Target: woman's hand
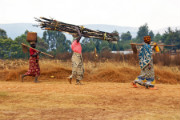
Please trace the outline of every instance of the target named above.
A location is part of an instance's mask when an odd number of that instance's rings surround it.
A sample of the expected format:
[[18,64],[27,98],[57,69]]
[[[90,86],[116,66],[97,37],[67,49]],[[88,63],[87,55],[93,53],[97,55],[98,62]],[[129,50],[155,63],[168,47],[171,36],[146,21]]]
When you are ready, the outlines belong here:
[[156,41],[155,43],[154,41],[154,47],[158,46],[157,45]]
[[39,54],[42,52],[40,51],[36,52]]
[[154,48],[158,45],[156,44],[158,43],[154,42],[152,49],[156,49]]

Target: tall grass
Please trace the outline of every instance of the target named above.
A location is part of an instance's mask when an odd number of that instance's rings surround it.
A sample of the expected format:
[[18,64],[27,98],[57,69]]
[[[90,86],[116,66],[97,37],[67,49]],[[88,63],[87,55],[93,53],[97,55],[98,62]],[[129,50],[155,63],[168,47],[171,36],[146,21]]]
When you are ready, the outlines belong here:
[[[129,54],[126,55],[122,54],[117,54],[111,53],[108,51],[106,51],[101,53],[97,56],[99,57],[95,57],[93,53],[83,53],[83,56],[84,62],[89,62],[87,61],[94,62],[98,62],[96,61],[101,62],[109,61],[116,62],[124,62],[128,63],[132,65],[137,65],[139,63],[138,56],[139,55]],[[180,53],[176,54],[177,55],[172,55],[168,53],[161,54],[159,53],[155,53],[157,54],[153,54],[153,60],[154,64],[165,66],[180,66]],[[71,59],[72,53],[61,53],[63,54],[58,54],[56,55],[56,59],[59,59],[65,61],[70,61]]]
[[[129,62],[120,62],[108,60],[104,61],[100,61],[95,64],[95,62],[87,61],[84,62],[84,64],[85,72],[83,81],[96,82],[119,82],[124,83],[133,81],[140,73],[140,68],[138,64],[134,64]],[[59,81],[67,81],[67,77],[72,74],[71,73],[71,62],[69,61],[56,60],[40,59],[40,64],[41,74],[39,79],[43,81],[43,80],[54,81],[52,80]],[[9,60],[4,61],[5,65],[3,69],[1,67],[0,72],[1,75],[0,80],[13,81],[20,81],[20,75],[24,74],[28,69],[28,61],[26,60],[17,60],[13,61]],[[155,78],[158,84],[159,83],[164,83],[175,84],[180,83],[180,70],[178,66],[173,66],[169,67],[156,64],[154,67],[155,69]],[[28,77],[24,79],[26,80],[24,81],[33,81],[32,77]],[[125,60],[129,57],[124,57]],[[55,76],[52,79],[51,76]]]

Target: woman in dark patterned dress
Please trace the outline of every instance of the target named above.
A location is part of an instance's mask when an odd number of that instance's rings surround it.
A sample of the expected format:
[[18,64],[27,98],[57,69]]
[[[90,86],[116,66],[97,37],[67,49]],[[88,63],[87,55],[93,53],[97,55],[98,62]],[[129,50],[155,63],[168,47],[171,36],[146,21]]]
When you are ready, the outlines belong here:
[[137,84],[147,87],[145,88],[154,89],[158,89],[155,86],[155,79],[153,63],[152,50],[156,45],[153,47],[150,46],[151,41],[151,37],[149,36],[144,36],[144,40],[145,44],[142,47],[139,54],[139,64],[141,68],[141,72],[139,76],[132,82],[132,85],[135,87],[137,87],[136,83],[139,83]]
[[39,55],[40,51],[37,51],[33,49],[32,48],[36,48],[36,43],[34,42],[32,42],[30,43],[31,47],[33,47],[29,49],[30,54],[29,63],[29,70],[23,75],[22,76],[22,83],[25,76],[31,76],[35,77],[35,81],[33,81],[37,83],[38,81],[39,83],[38,78],[40,74],[39,59]]

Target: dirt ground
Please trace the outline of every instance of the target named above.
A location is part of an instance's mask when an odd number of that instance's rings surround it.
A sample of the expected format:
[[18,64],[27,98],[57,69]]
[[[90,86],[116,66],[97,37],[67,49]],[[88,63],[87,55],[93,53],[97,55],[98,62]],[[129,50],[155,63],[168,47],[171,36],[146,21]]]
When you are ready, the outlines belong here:
[[142,87],[134,88],[128,83],[97,82],[84,82],[84,85],[75,85],[74,80],[72,85],[65,80],[61,82],[57,81],[44,80],[39,83],[33,83],[33,81],[27,81],[23,82],[17,81],[0,81],[0,120],[180,120],[180,84],[173,85],[167,84],[156,84],[158,90],[149,90]]
[[40,64],[41,70],[41,74],[39,78],[40,83],[33,83],[33,79],[30,77],[25,78],[23,84],[18,77],[28,71],[28,61],[22,60],[8,60],[0,62],[0,120],[180,120],[180,66],[166,66],[154,65],[157,90],[149,90],[142,87],[134,88],[129,84],[140,74],[140,69],[138,65],[132,65],[125,62],[120,63],[118,62],[98,62],[96,67],[93,62],[84,62],[85,72],[83,81],[84,85],[80,86],[76,85],[74,80],[72,85],[67,82],[67,78],[71,73],[71,62],[64,62],[57,60],[41,60]]

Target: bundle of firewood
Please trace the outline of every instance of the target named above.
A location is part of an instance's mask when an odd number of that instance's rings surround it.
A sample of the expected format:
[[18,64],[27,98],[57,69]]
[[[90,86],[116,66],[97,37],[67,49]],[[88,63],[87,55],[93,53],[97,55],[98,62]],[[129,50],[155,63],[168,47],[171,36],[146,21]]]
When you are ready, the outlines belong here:
[[69,24],[62,22],[52,19],[50,19],[43,17],[39,17],[41,18],[35,18],[37,22],[41,23],[39,25],[42,29],[47,30],[53,30],[57,31],[66,32],[70,34],[77,34],[76,26],[77,27],[78,27],[83,37],[94,38],[115,42],[118,40],[118,33],[110,33],[101,31],[93,30],[86,28],[85,28],[82,26],[80,26]]

